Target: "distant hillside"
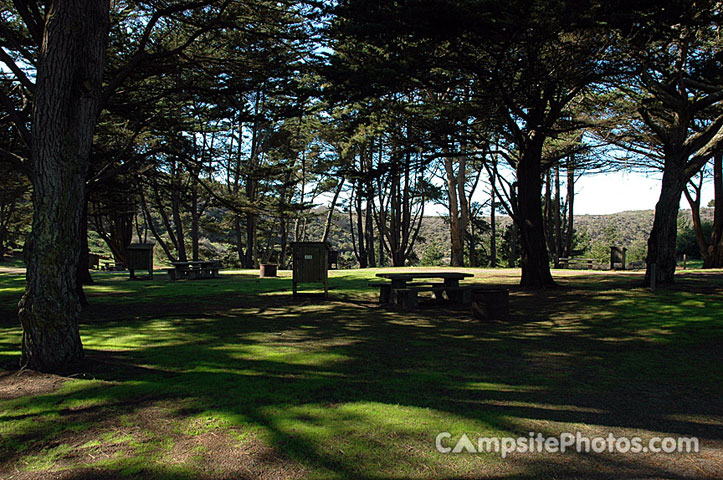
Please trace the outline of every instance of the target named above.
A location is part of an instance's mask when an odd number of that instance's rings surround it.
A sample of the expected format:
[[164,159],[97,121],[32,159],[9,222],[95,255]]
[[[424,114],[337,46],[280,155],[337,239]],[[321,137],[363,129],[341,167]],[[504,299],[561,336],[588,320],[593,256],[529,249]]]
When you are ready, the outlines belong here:
[[[592,242],[607,240],[606,235],[613,233],[618,236],[617,242],[623,245],[630,244],[642,240],[647,241],[654,219],[654,210],[642,210],[638,211],[628,211],[607,215],[587,215],[575,216],[575,224],[578,231],[586,231]],[[678,225],[682,226],[691,224],[691,211],[687,209],[679,212]],[[701,213],[702,221],[712,221],[714,211],[710,208],[702,208]]]
[[[579,247],[586,249],[585,255],[602,258],[609,253],[609,245],[614,244],[628,247],[628,261],[641,261],[645,255],[647,239],[652,228],[654,217],[654,210],[640,210],[604,215],[575,215],[575,227],[580,243]],[[424,218],[415,252],[420,259],[426,247],[431,244],[436,244],[449,256],[449,239],[448,226],[444,217],[438,216],[431,216]],[[353,252],[348,215],[335,214],[330,239],[334,248],[344,252]],[[321,220],[326,216],[323,209],[316,210],[317,220],[312,222],[308,231],[311,239],[320,230]],[[691,224],[690,210],[680,210],[678,224],[682,226]],[[498,227],[498,236],[511,221],[507,215],[499,215],[497,219]],[[703,220],[711,221],[713,217],[713,209],[705,208],[700,211]],[[484,240],[485,247],[489,240]]]

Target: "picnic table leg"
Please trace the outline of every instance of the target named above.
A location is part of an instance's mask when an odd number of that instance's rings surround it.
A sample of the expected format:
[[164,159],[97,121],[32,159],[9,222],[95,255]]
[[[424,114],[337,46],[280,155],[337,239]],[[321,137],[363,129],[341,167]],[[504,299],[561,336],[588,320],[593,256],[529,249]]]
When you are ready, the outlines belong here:
[[388,285],[382,285],[380,286],[380,290],[379,303],[385,304],[390,303],[392,290],[391,285],[386,284]]
[[417,309],[418,305],[418,295],[416,291],[410,291],[408,296],[407,299],[407,307],[406,305],[407,310],[412,311]]
[[399,304],[400,302],[399,295],[395,292],[400,289],[404,289],[406,286],[406,280],[402,279],[391,279],[390,292],[391,302],[395,304]]
[[472,290],[470,289],[465,289],[459,292],[461,297],[461,303],[464,305],[468,305],[472,303]]
[[[452,279],[448,278],[444,280],[444,287],[459,288],[459,279]],[[460,298],[459,291],[455,290],[456,291],[446,290],[447,298],[451,301],[459,301]]]
[[418,305],[418,295],[416,290],[407,290],[402,293],[401,292],[397,294],[398,298],[398,304],[401,305],[404,310],[408,311],[412,311],[417,309]]

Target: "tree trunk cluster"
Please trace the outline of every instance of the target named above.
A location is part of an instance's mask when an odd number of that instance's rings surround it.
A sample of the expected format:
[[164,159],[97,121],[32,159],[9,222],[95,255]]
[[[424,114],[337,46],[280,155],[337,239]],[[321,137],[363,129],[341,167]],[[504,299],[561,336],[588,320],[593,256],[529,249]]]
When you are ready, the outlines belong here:
[[687,198],[691,208],[693,228],[703,263],[703,268],[723,268],[723,152],[714,156],[713,163],[714,205],[714,219],[710,237],[706,238],[703,228],[703,223],[701,219],[700,208],[702,184],[704,177],[703,172],[700,173],[700,184],[690,183],[695,192],[691,194],[687,187],[683,192]]

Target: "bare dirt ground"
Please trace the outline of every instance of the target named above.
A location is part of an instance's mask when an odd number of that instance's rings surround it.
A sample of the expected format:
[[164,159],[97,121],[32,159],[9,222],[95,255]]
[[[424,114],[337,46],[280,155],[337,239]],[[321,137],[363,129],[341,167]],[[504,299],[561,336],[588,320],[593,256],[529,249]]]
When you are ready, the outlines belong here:
[[30,370],[18,372],[0,372],[0,399],[6,400],[13,399],[25,396],[35,396],[54,392],[64,383],[69,379],[58,375],[35,372]]

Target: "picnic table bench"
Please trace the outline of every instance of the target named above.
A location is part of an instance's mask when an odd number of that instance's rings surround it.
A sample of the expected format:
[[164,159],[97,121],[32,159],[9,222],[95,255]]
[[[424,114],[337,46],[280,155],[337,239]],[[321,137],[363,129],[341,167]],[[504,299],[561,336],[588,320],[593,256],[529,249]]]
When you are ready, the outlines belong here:
[[121,264],[117,264],[110,260],[106,261],[105,262],[101,260],[99,263],[100,263],[100,270],[107,271],[125,271],[126,269],[125,265]]
[[[471,302],[471,290],[475,286],[460,286],[458,281],[474,275],[468,273],[452,272],[411,272],[407,273],[381,273],[376,276],[389,280],[388,282],[376,281],[369,282],[369,286],[376,286],[380,288],[379,303],[386,303],[397,304],[408,310],[415,310],[418,305],[418,293],[423,292],[433,292],[436,299],[443,299],[445,294],[450,301],[466,304]],[[432,283],[431,279],[441,280]],[[425,281],[415,281],[420,279]]]
[[370,281],[368,285],[380,288],[379,303],[394,304],[401,306],[404,310],[411,311],[417,309],[419,302],[419,292],[432,292],[437,300],[446,299],[453,303],[471,306],[473,316],[480,320],[507,320],[509,316],[509,290],[504,288],[492,288],[478,284],[459,285],[459,281],[473,275],[468,273],[452,272],[412,272],[408,273],[382,273],[376,275],[389,281]]
[[[367,286],[380,287],[380,296],[379,303],[397,303],[395,302],[391,302],[392,288],[392,283],[388,281],[370,281]],[[404,287],[408,288],[435,287],[444,287],[444,283],[422,282],[415,282],[411,283],[407,283]],[[437,297],[441,299],[441,296]]]
[[206,261],[198,261],[170,262],[174,266],[171,268],[167,268],[166,271],[170,280],[189,279],[189,280],[198,279],[217,278],[219,275],[219,270],[221,266],[221,262],[218,260],[208,260]]
[[457,286],[447,286],[438,285],[420,286],[412,286],[405,288],[395,290],[396,299],[396,303],[407,310],[415,310],[418,306],[420,292],[432,292],[437,300],[443,300],[445,293],[449,301],[466,305],[471,304],[473,290],[480,287],[471,285]]

